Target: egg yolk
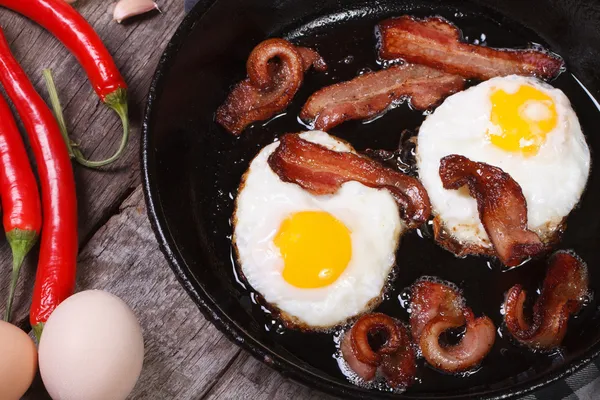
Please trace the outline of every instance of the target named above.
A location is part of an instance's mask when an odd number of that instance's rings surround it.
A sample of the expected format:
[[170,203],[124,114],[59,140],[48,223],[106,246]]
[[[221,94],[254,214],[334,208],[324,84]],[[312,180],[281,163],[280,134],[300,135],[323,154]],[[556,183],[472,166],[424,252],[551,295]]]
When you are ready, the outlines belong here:
[[327,212],[319,211],[301,211],[293,214],[283,221],[274,239],[275,245],[279,248],[284,261],[283,278],[290,284],[299,288],[317,288],[326,286],[332,283],[340,276],[347,266],[352,256],[351,232],[343,223]]
[[508,93],[502,89],[495,90],[490,97],[492,105],[490,121],[497,126],[498,130],[494,132],[488,132],[491,142],[498,147],[507,151],[520,151],[526,155],[535,155],[546,139],[546,135],[557,126],[557,113],[555,105],[551,97],[530,85],[521,85],[515,93]]

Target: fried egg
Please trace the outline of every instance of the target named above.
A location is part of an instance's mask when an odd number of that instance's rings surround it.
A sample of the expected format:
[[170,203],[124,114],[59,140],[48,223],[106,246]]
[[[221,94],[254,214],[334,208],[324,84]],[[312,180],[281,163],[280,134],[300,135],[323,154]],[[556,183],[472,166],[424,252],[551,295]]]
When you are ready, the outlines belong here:
[[562,91],[532,77],[509,76],[491,79],[447,98],[423,123],[419,131],[416,159],[420,178],[429,195],[436,221],[459,245],[491,252],[492,246],[479,217],[476,201],[465,186],[458,191],[444,189],[439,174],[440,159],[451,154],[463,155],[474,161],[483,162],[500,168],[510,175],[521,187],[527,203],[529,229],[537,233],[545,243],[553,241],[560,231],[564,220],[578,202],[586,185],[590,168],[590,152],[576,115],[567,97]]
[[[280,144],[276,142],[264,147],[251,163],[242,181],[236,201],[233,242],[237,252],[239,267],[246,280],[272,308],[276,309],[288,326],[318,330],[333,327],[375,307],[382,299],[383,289],[395,263],[395,254],[401,233],[406,229],[400,218],[397,204],[387,190],[370,188],[354,181],[347,182],[333,195],[315,196],[295,184],[281,181],[268,165],[268,157]],[[354,152],[353,147],[322,131],[312,131],[300,134],[302,138],[340,152]]]

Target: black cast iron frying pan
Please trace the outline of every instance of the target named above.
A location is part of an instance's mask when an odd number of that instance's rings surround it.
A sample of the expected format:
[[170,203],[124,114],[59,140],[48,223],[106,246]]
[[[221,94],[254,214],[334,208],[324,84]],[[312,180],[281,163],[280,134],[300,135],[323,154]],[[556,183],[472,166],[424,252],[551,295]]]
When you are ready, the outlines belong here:
[[[552,83],[566,93],[578,115],[592,152],[594,163],[588,186],[579,207],[569,216],[567,232],[559,248],[574,249],[590,266],[591,289],[600,292],[600,172],[595,155],[600,150],[600,111],[592,96],[600,98],[600,5],[597,1],[549,0],[540,1],[492,0],[471,2],[432,0],[399,1],[287,0],[203,0],[189,13],[172,39],[159,64],[151,87],[143,128],[142,161],[149,216],[162,249],[177,277],[206,316],[229,338],[278,371],[308,385],[347,398],[502,398],[525,393],[575,371],[600,353],[600,312],[595,298],[571,321],[561,350],[549,355],[535,354],[518,347],[501,335],[478,372],[460,377],[445,375],[422,365],[419,383],[401,395],[361,389],[346,381],[332,356],[334,345],[331,334],[303,333],[283,329],[279,323],[263,312],[250,288],[236,276],[230,241],[232,230],[229,222],[238,183],[254,154],[280,134],[304,129],[295,119],[301,106],[314,90],[337,81],[352,79],[361,69],[377,69],[373,25],[383,18],[405,14],[421,16],[442,15],[457,24],[471,41],[484,34],[489,47],[522,47],[532,42],[541,44],[564,57],[569,69]],[[214,122],[214,110],[223,102],[231,85],[245,77],[245,61],[253,46],[268,37],[285,37],[296,43],[317,48],[331,66],[328,74],[310,74],[285,115],[268,123],[258,123],[235,139]],[[533,289],[544,275],[544,262],[533,262],[509,272],[483,258],[458,259],[431,242],[412,233],[404,236],[397,254],[399,272],[392,289],[379,310],[407,321],[407,315],[397,299],[402,290],[422,275],[432,275],[457,283],[476,314],[485,313],[501,326],[500,304],[507,289],[518,281]],[[402,129],[419,127],[424,115],[402,106],[370,124],[349,121],[330,132],[350,141],[359,151],[368,148],[396,149]]]

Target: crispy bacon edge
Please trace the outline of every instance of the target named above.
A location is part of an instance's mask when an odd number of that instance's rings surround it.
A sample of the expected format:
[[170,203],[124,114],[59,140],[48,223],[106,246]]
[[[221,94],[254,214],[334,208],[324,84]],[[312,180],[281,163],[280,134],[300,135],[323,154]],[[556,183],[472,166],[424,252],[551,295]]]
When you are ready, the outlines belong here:
[[418,110],[426,110],[436,105],[444,98],[463,89],[465,80],[460,76],[452,75],[421,65],[410,65],[406,64],[393,66],[387,69],[363,74],[349,81],[338,83],[319,90],[310,97],[301,110],[300,117],[303,121],[312,125],[317,129],[327,131],[345,121],[351,120],[372,118],[385,112],[394,104],[408,97],[412,107]]
[[303,81],[305,72],[311,67],[318,71],[323,71],[328,68],[320,55],[312,49],[297,47],[283,39],[273,38],[259,43],[253,50],[248,58],[246,67],[248,77],[233,88],[226,100],[216,111],[216,121],[231,133],[238,136],[248,125],[256,121],[267,119],[286,108],[292,100]]
[[444,188],[457,190],[467,184],[470,193],[477,201],[479,216],[499,259],[507,266],[511,267],[519,265],[528,258],[536,256],[547,250],[538,235],[527,228],[527,207],[526,200],[518,183],[508,174],[499,168],[484,163],[472,161],[466,157],[454,154],[442,158],[440,162],[439,174]]
[[[411,288],[410,313],[410,324],[413,338],[420,348],[423,356],[428,363],[439,370],[450,373],[458,373],[476,368],[483,360],[492,348],[495,341],[495,327],[491,319],[485,316],[475,318],[471,309],[465,305],[464,300],[454,285],[422,279],[413,284]],[[452,346],[442,346],[439,342],[440,335],[448,329],[458,328],[465,325],[465,331],[459,343]]]
[[498,76],[504,76],[514,74],[540,77],[548,80],[555,77],[564,70],[564,61],[558,56],[549,52],[533,49],[496,49],[478,45],[469,44],[462,41],[462,33],[455,25],[440,17],[430,17],[422,20],[407,16],[385,20],[378,24],[378,30],[380,39],[379,48],[379,57],[385,60],[403,59],[407,62],[426,65],[442,70],[448,73],[460,75],[466,78],[473,78],[485,80]]
[[[362,316],[343,336],[340,347],[342,356],[350,368],[362,379],[367,382],[373,380],[378,369],[385,378],[389,386],[396,388],[406,388],[414,382],[416,375],[416,353],[408,331],[403,325],[387,315],[379,313],[373,313]],[[369,342],[369,337],[378,333],[383,333],[387,340],[378,350],[373,349]]]
[[520,343],[531,348],[539,350],[550,350],[560,346],[566,334],[569,317],[581,308],[584,298],[588,292],[589,279],[587,266],[575,253],[560,251],[554,254],[549,261],[549,266],[542,287],[540,295],[534,304],[532,318],[528,319],[524,312],[524,303],[526,299],[526,293],[522,286],[518,284],[514,286],[508,291],[504,305],[506,326],[511,335]]
[[417,179],[401,173],[363,156],[350,152],[338,152],[303,139],[297,134],[287,134],[280,138],[280,143],[276,150],[269,156],[268,163],[271,168],[279,177],[283,181],[297,184],[307,191],[317,195],[332,194],[336,192],[344,182],[356,181],[370,187],[385,189],[390,192],[399,206],[401,216],[409,228],[413,228],[422,224],[430,217],[431,207],[428,195],[421,183]]

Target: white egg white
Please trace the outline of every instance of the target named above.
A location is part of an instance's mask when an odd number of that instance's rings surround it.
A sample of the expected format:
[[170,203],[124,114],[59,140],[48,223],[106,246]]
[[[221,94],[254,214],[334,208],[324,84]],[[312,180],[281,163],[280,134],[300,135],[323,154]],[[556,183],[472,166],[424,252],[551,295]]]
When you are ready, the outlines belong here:
[[[272,307],[278,310],[287,324],[305,329],[328,329],[373,308],[381,301],[383,288],[395,262],[395,253],[401,233],[406,229],[401,221],[396,203],[387,191],[367,187],[357,182],[347,182],[333,195],[315,196],[295,184],[281,181],[268,165],[267,158],[280,144],[276,142],[264,147],[253,161],[244,177],[237,197],[234,218],[234,241],[241,271],[248,282],[264,299]],[[273,240],[282,222],[294,212],[320,210],[329,213],[342,222],[351,232],[352,255],[348,266],[335,282],[325,287],[310,289],[296,288],[282,278],[284,263],[279,250]],[[354,151],[349,145],[321,131],[312,131],[300,134],[302,138],[325,146],[336,151]]]
[[[547,242],[553,241],[565,218],[577,204],[584,190],[590,170],[590,152],[576,115],[567,97],[562,91],[534,78],[514,76],[491,79],[448,98],[425,120],[419,130],[416,159],[420,178],[429,195],[436,220],[443,226],[444,231],[462,245],[489,251],[492,247],[478,214],[476,200],[469,195],[468,190],[444,190],[439,174],[440,159],[451,154],[463,155],[474,161],[483,162],[500,168],[509,174],[521,187],[527,202],[528,214],[528,227]],[[497,127],[490,122],[491,104],[490,96],[493,90],[502,89],[513,94],[522,85],[531,85],[553,98],[558,116],[558,124],[546,137],[537,154],[525,156],[518,152],[508,152],[492,144],[487,134],[488,130],[493,133]],[[526,112],[539,114],[540,110],[532,108]]]

